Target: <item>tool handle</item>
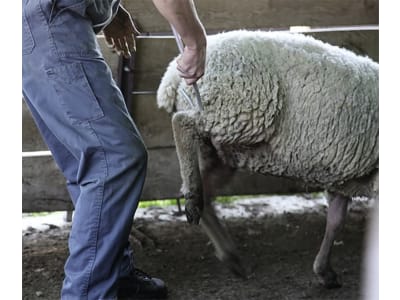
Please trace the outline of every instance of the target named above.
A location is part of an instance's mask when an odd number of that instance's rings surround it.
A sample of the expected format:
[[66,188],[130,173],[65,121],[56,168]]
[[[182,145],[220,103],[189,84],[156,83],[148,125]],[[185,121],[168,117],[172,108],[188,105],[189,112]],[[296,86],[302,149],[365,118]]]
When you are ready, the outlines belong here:
[[[179,34],[173,26],[171,24],[171,28],[173,33],[175,37],[176,42],[179,50],[182,55],[184,51],[184,44]],[[203,110],[200,93],[198,88],[197,83],[193,83],[193,89],[194,87],[197,103],[199,110]]]

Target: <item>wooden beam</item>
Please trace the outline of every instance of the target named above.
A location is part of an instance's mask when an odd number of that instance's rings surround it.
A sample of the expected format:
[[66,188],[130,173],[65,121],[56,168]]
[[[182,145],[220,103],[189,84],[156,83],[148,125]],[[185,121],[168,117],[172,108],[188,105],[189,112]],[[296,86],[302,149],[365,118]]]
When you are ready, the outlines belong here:
[[[56,166],[51,156],[43,157],[23,157],[23,192],[22,196],[24,212],[69,210],[73,208],[65,185],[64,178]],[[142,195],[141,200],[164,199],[168,199],[181,197],[180,189],[181,181],[179,170],[179,166],[175,148],[166,148],[149,150],[149,160],[146,180]],[[218,195],[238,195],[265,194],[269,193],[274,194],[280,193],[285,194],[314,191],[305,186],[287,179],[269,176],[239,172],[233,178],[229,184],[215,192]]]
[[65,181],[51,156],[45,156],[43,157],[24,157],[22,161],[22,171],[23,175],[22,182],[22,206],[23,212],[51,211],[72,210],[73,208],[72,202],[69,200],[69,196],[66,188]]
[[173,136],[170,115],[164,110],[158,108],[155,95],[135,95],[133,98],[131,114],[135,123],[143,138],[146,146],[150,149],[155,148],[175,147]]
[[[379,24],[379,0],[348,0],[344,1],[340,0],[253,0],[246,1],[230,0],[197,0],[195,2],[199,16],[207,30],[211,31],[218,30],[246,29],[269,28],[287,28],[294,25],[303,25],[316,27],[354,25]],[[122,3],[131,13],[141,32],[146,33],[163,32],[170,31],[169,25],[154,7],[152,1],[148,0],[123,0]]]
[[49,150],[47,146],[44,142],[33,119],[31,114],[24,100],[22,100],[22,152]]

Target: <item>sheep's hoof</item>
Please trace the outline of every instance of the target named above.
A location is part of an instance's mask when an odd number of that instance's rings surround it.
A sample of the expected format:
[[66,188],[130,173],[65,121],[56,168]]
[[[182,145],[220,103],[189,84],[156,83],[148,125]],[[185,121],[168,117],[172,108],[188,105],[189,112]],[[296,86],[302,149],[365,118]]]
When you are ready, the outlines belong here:
[[188,202],[185,206],[185,211],[187,220],[189,224],[193,224],[198,225],[200,221],[200,217],[201,217],[200,211],[198,207],[194,205],[190,205]]
[[342,285],[342,283],[339,277],[332,269],[329,269],[322,272],[315,272],[318,278],[320,283],[326,288],[329,289],[340,288]]
[[240,258],[237,254],[232,252],[228,252],[223,254],[222,257],[218,257],[218,254],[217,256],[229,269],[232,273],[239,277],[246,279],[247,279],[247,273],[245,268],[242,263]]

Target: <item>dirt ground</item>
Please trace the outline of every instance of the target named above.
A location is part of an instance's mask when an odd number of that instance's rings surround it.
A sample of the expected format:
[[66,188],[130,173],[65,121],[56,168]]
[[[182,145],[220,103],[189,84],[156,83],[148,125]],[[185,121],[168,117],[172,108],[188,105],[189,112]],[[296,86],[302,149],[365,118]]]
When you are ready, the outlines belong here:
[[[137,266],[150,274],[165,279],[169,289],[169,299],[342,299],[360,299],[360,277],[364,234],[368,218],[369,208],[364,203],[352,202],[345,228],[335,244],[333,252],[333,266],[340,275],[344,283],[342,288],[327,290],[321,287],[312,271],[312,265],[324,232],[326,207],[316,210],[299,213],[286,213],[274,216],[270,215],[254,218],[231,218],[223,220],[237,244],[248,271],[248,279],[237,278],[227,268],[218,261],[214,254],[214,250],[207,237],[198,226],[191,226],[179,220],[137,219],[134,223],[136,229],[140,231],[132,234],[131,238],[135,253]],[[58,300],[63,276],[63,265],[67,255],[67,242],[69,226],[62,228],[52,226],[46,231],[28,230],[23,233],[23,299],[30,300],[39,299]]]

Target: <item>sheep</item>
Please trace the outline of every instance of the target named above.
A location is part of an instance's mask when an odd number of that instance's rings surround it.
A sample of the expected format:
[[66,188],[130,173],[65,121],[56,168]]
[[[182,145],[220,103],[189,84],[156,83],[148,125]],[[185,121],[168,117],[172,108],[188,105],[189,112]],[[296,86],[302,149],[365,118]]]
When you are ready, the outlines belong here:
[[182,183],[181,191],[186,200],[185,210],[188,223],[201,224],[213,243],[219,259],[226,262],[237,274],[245,273],[232,240],[218,220],[211,204],[211,195],[215,187],[228,181],[229,177],[238,169],[294,179],[306,186],[327,191],[328,207],[325,234],[319,251],[314,261],[313,269],[320,282],[327,288],[341,287],[341,281],[330,264],[331,250],[335,238],[343,226],[348,204],[355,196],[377,197],[379,172],[378,163],[379,156],[378,147],[379,134],[378,125],[378,91],[379,65],[367,57],[361,57],[349,51],[301,34],[239,30],[209,36],[207,42],[206,73],[198,82],[203,106],[203,111],[189,105],[180,89],[194,99],[194,92],[179,76],[176,66],[176,58],[171,62],[163,76],[157,92],[157,102],[159,107],[172,114],[172,126],[180,168]]

